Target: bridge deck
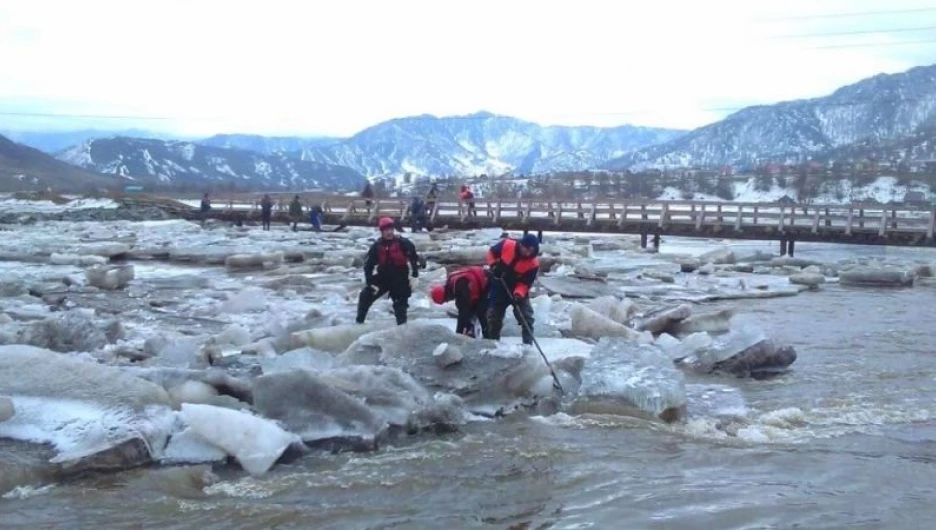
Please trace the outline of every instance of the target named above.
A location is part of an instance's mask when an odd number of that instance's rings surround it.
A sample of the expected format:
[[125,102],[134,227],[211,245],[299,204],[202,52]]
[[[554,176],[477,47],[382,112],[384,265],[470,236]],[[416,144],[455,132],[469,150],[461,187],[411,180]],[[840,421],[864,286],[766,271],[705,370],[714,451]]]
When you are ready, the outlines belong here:
[[[840,243],[935,246],[936,208],[918,208],[894,205],[869,204],[827,205],[788,205],[773,203],[755,203],[680,201],[610,201],[582,202],[531,200],[475,200],[475,211],[470,213],[466,203],[457,200],[439,199],[430,216],[431,225],[462,229],[499,227],[510,230],[588,232],[768,240],[822,241]],[[325,224],[373,226],[378,217],[390,216],[408,226],[408,201],[399,199],[374,199],[369,207],[364,199],[332,196],[321,198]],[[208,217],[230,220],[241,219],[259,219],[259,206],[253,201],[228,202],[208,213]],[[286,212],[278,208],[273,214],[278,222],[288,220]],[[194,210],[185,217],[197,218],[201,215]]]

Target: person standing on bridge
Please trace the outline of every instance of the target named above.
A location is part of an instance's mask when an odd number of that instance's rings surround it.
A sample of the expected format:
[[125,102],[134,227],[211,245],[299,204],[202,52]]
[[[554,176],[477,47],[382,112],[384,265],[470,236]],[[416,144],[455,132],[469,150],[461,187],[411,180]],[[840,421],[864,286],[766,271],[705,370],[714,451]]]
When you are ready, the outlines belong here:
[[314,231],[319,232],[321,231],[321,222],[323,213],[323,209],[320,203],[314,203],[310,210],[310,221],[313,227]]
[[261,211],[262,229],[266,231],[270,230],[271,220],[272,216],[273,202],[269,194],[264,194],[264,195],[260,203]]
[[379,220],[380,238],[373,243],[366,256],[364,265],[365,285],[359,296],[356,321],[360,324],[364,323],[369,309],[373,303],[385,294],[389,292],[397,325],[401,325],[407,322],[408,300],[412,293],[412,289],[409,277],[418,278],[418,269],[419,259],[414,244],[409,240],[395,235],[395,223],[393,219],[385,217]]
[[487,318],[489,280],[486,273],[481,266],[472,266],[456,270],[448,275],[445,284],[437,284],[430,289],[430,296],[433,302],[441,305],[447,301],[454,300],[458,311],[456,333],[475,338],[475,317],[479,322],[483,338],[489,338]]
[[431,226],[429,223],[425,204],[419,196],[413,196],[411,202],[409,209],[409,214],[411,218],[411,228],[414,233],[419,232],[422,228],[426,228],[428,232],[431,231]]
[[436,181],[432,181],[430,188],[427,193],[426,198],[426,211],[428,216],[431,216],[436,206],[436,202],[438,194],[438,189]]
[[534,313],[529,298],[529,291],[537,276],[539,269],[539,239],[533,234],[526,234],[519,240],[508,238],[502,240],[491,247],[487,254],[490,277],[488,319],[489,339],[500,340],[506,309],[513,304],[514,315],[522,329],[522,340],[524,344],[533,344],[533,335]]
[[474,195],[468,185],[462,185],[459,195],[460,200],[467,203],[467,213],[468,217],[477,217],[477,213],[474,200]]
[[299,195],[295,195],[293,200],[289,206],[289,215],[292,222],[292,229],[294,232],[297,231],[297,227],[298,223],[302,220],[303,216],[303,207]]
[[370,213],[370,209],[372,205],[372,200],[374,199],[375,193],[371,184],[370,181],[367,181],[361,193],[361,197],[365,199],[365,203],[368,215]]

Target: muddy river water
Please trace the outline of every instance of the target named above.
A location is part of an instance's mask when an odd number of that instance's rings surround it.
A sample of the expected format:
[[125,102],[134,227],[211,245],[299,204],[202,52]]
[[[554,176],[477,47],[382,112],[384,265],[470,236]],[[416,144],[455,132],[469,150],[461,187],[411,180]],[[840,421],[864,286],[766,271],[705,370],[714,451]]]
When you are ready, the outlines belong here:
[[[473,423],[457,434],[422,437],[372,453],[307,456],[254,479],[237,470],[220,468],[211,484],[203,488],[202,475],[209,467],[150,468],[84,479],[19,493],[0,500],[0,528],[160,528],[164,529],[355,528],[629,528],[689,529],[796,528],[930,528],[936,517],[936,319],[933,286],[895,289],[855,288],[828,283],[821,290],[784,298],[719,302],[709,306],[737,308],[736,324],[757,326],[772,337],[795,346],[800,356],[789,372],[767,382],[726,378],[690,378],[690,419],[686,424],[670,426],[631,418],[593,415],[516,416],[494,422]],[[860,255],[936,259],[936,253],[916,250],[798,244],[797,256],[828,261]],[[737,251],[775,250],[762,243],[736,243]],[[704,251],[702,242],[673,241],[681,250]],[[740,418],[731,429],[723,426],[726,410]]]

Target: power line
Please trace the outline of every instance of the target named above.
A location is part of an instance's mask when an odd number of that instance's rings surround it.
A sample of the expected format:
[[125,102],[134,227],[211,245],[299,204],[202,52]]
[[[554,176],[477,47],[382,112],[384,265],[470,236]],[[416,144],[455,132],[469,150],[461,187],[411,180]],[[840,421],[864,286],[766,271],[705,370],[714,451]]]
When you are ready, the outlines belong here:
[[894,46],[916,44],[932,43],[936,42],[936,38],[928,39],[905,41],[868,43],[856,43],[836,45],[810,46],[806,49],[829,49],[852,48],[883,46]]
[[819,37],[836,36],[861,35],[870,34],[879,34],[926,31],[936,30],[936,26],[923,26],[925,27],[902,28],[898,28],[874,30],[859,30],[835,32],[804,34],[781,35],[771,36],[771,38],[782,39],[817,38]]
[[901,14],[919,13],[928,12],[936,12],[936,8],[914,8],[912,9],[886,10],[862,12],[840,13],[835,13],[808,15],[800,15],[780,17],[772,17],[759,19],[759,20],[772,21],[795,20],[823,19],[828,18],[839,18]]
[[71,113],[26,112],[12,111],[0,111],[0,115],[4,116],[25,117],[67,118],[88,119],[128,120],[162,120],[185,119],[199,119],[197,118],[168,117],[120,115],[75,114]]

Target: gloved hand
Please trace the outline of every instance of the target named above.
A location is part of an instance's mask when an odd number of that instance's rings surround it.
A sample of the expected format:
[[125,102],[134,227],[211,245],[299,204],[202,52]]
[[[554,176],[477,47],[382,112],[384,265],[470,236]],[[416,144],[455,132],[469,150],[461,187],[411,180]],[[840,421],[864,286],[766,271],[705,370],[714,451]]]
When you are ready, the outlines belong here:
[[379,291],[379,287],[373,284],[369,284],[365,287],[370,290],[372,294],[376,295]]
[[418,269],[414,268],[412,272],[412,278],[416,279],[417,277],[418,279],[419,275]]
[[527,297],[527,293],[525,293],[519,290],[516,290],[512,292],[514,299],[518,301],[525,299]]
[[490,268],[491,275],[495,278],[503,278],[506,271],[506,268],[503,263],[499,262]]

